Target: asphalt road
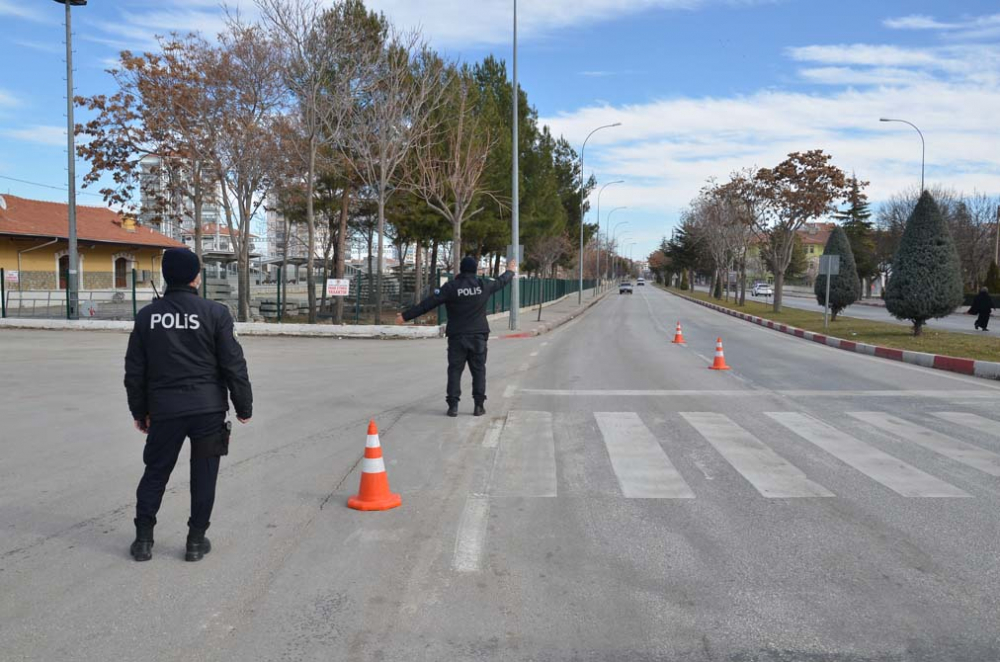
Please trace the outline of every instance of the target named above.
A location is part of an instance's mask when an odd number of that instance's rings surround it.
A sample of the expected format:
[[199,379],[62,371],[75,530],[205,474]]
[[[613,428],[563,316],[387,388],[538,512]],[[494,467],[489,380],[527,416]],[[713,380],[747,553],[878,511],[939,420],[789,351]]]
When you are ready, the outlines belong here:
[[[220,477],[210,556],[197,565],[183,562],[188,470],[180,462],[161,512],[153,561],[137,565],[126,556],[143,438],[130,428],[120,381],[125,335],[0,332],[5,392],[0,402],[0,656],[5,660],[626,660],[899,662],[1000,660],[1000,385],[834,350],[736,320],[647,287],[630,296],[611,295],[579,319],[543,337],[491,342],[489,416],[443,417],[444,341],[344,341],[252,338],[244,341],[257,391],[256,419],[238,431]],[[356,489],[368,416],[379,422],[391,486],[404,496],[401,509],[361,514],[344,506]],[[708,371],[716,336],[723,336],[730,372]],[[679,319],[689,344],[668,342]]]

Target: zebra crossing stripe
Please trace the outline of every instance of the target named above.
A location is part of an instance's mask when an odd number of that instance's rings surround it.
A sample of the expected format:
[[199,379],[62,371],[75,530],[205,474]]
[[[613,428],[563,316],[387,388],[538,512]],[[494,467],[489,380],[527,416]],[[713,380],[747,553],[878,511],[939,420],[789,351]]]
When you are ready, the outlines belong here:
[[681,412],[681,416],[700,433],[724,458],[738,472],[766,498],[832,497],[836,496],[822,486],[808,479],[804,473],[781,457],[751,434],[736,424],[723,414],[702,412]]
[[963,412],[934,412],[933,415],[946,421],[972,429],[995,437],[1000,438],[1000,422],[980,416],[975,414]]
[[552,412],[516,411],[510,411],[500,436],[499,448],[494,472],[488,490],[489,497],[557,497],[557,480]]
[[624,496],[628,498],[671,498],[690,499],[696,496],[671,462],[655,437],[635,412],[595,412],[595,417],[607,448],[613,469]]
[[945,435],[882,412],[848,412],[850,416],[960,463],[993,476],[1000,476],[1000,456],[977,446],[951,438]]
[[767,412],[767,416],[841,461],[888,488],[905,497],[970,497],[968,493],[914,467],[808,415],[792,412]]

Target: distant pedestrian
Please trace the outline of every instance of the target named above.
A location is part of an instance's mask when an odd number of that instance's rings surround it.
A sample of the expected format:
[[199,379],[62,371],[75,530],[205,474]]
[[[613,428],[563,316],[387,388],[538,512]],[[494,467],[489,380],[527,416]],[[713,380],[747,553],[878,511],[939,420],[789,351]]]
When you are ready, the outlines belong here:
[[191,510],[185,560],[198,561],[212,549],[206,535],[214,503],[220,456],[228,453],[227,390],[239,421],[245,424],[252,416],[252,390],[242,349],[236,338],[233,320],[228,307],[198,296],[202,268],[196,255],[187,249],[168,249],[162,258],[162,272],[167,285],[164,297],[143,308],[136,317],[125,360],[125,383],[129,407],[137,430],[147,435],[143,455],[146,470],[137,488],[136,538],[129,550],[136,561],[149,561],[154,540],[153,530],[167,483],[187,437],[191,440],[190,471]]
[[979,315],[974,325],[977,330],[987,331],[992,312],[995,307],[987,288],[983,287],[974,299],[971,307],[968,313]]
[[474,416],[485,415],[487,345],[490,332],[486,309],[490,296],[505,287],[515,276],[517,263],[512,260],[508,261],[508,270],[496,280],[489,282],[477,277],[478,261],[473,257],[466,257],[461,260],[459,277],[434,290],[432,295],[414,306],[396,315],[397,324],[414,319],[442,305],[446,306],[448,317],[446,332],[448,339],[448,375],[446,400],[448,405],[447,415],[455,418],[458,414],[458,405],[461,394],[461,378],[467,362],[473,379]]

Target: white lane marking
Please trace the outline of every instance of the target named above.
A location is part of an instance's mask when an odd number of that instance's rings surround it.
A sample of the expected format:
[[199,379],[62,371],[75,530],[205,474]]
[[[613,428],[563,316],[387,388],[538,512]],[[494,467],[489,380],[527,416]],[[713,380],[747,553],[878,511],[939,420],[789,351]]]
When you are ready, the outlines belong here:
[[498,419],[493,421],[487,429],[483,439],[482,446],[485,448],[496,448],[499,444],[501,433],[505,423],[504,419]]
[[695,498],[694,493],[671,462],[658,441],[635,412],[594,412],[595,416],[609,454],[612,466],[620,485],[623,495],[628,498]]
[[751,434],[733,422],[723,414],[704,412],[681,412],[682,416],[724,457],[726,461],[766,498],[832,497],[836,495],[812,481],[799,469],[781,457]]
[[482,557],[487,533],[487,523],[489,512],[489,502],[487,498],[481,496],[471,495],[467,498],[456,537],[453,559],[453,567],[460,572],[477,572],[481,570]]
[[542,341],[541,346],[544,347],[546,346],[550,343],[547,341],[543,342]]
[[907,497],[969,497],[969,494],[907,463],[879,450],[808,415],[792,412],[768,412],[767,416],[841,461],[897,493]]
[[1000,476],[1000,456],[972,444],[957,440],[937,432],[906,421],[894,416],[880,412],[847,412],[850,416],[955,461],[993,476]]
[[531,352],[529,356],[534,357],[538,356],[539,352],[537,351],[533,351],[535,352]]
[[512,397],[516,392],[518,390],[516,386],[512,384],[508,384],[505,388],[503,396],[506,399]]
[[508,497],[557,497],[557,478],[552,413],[546,412],[514,410],[508,413],[507,421],[502,431],[495,468],[488,490],[489,496]]
[[952,423],[970,428],[980,432],[1000,438],[1000,422],[980,416],[976,414],[961,412],[934,412],[933,415],[937,417]]
[[854,397],[919,398],[950,399],[959,398],[994,399],[998,396],[994,392],[957,390],[944,391],[930,390],[913,391],[871,390],[780,390],[755,389],[733,390],[662,390],[658,389],[642,390],[608,389],[518,389],[510,384],[507,391],[538,395],[576,397],[655,397],[688,396],[764,397],[768,397],[776,395],[790,397]]
[[525,362],[520,365],[518,370],[519,372],[523,372],[529,369],[530,366],[528,362]]

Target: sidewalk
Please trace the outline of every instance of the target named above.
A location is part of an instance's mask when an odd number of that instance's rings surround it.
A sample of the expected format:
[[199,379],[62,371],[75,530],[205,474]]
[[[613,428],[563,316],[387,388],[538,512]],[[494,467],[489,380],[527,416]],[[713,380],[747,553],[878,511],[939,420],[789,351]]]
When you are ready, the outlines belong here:
[[595,297],[593,288],[583,291],[582,305],[578,303],[578,293],[572,293],[563,298],[543,306],[541,318],[538,322],[538,307],[522,308],[519,317],[519,327],[516,331],[509,328],[509,313],[490,315],[491,339],[507,339],[532,337],[544,334],[574,319],[607,295],[612,289],[607,289]]

